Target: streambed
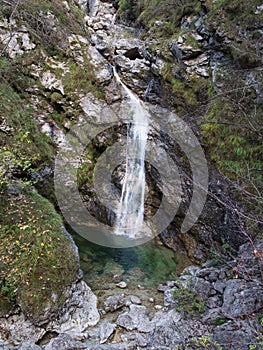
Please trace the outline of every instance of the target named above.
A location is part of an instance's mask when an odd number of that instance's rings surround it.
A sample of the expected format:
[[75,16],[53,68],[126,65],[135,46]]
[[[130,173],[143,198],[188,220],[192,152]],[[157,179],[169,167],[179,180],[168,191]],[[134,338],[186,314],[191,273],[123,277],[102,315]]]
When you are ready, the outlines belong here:
[[[163,305],[163,294],[157,291],[158,285],[167,281],[175,279],[185,267],[191,265],[191,262],[185,254],[181,253],[176,253],[162,245],[158,240],[153,240],[137,247],[118,249],[99,246],[88,241],[74,233],[74,239],[79,249],[80,260],[81,268],[84,274],[84,279],[98,297],[99,308],[109,295],[118,295],[122,294],[139,296],[143,304],[151,308],[157,305]],[[120,288],[118,284],[122,281],[128,285],[124,288]]]

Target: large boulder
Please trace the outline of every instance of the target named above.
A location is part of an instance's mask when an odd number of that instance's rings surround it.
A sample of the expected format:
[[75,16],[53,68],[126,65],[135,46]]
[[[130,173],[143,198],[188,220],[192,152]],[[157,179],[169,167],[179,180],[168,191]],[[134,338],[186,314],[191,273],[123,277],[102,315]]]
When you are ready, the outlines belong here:
[[239,279],[234,279],[226,281],[226,286],[223,297],[223,302],[222,311],[224,316],[230,319],[233,319],[244,316],[247,316],[256,312],[262,309],[263,305],[263,291],[262,284],[258,281],[247,281]]

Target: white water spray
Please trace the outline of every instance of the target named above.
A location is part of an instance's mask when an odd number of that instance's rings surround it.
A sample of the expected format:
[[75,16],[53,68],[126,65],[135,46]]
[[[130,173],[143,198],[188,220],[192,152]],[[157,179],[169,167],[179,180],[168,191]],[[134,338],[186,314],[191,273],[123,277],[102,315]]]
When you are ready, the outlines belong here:
[[129,99],[129,102],[133,118],[130,126],[127,127],[126,161],[126,170],[122,188],[121,198],[118,206],[114,230],[115,234],[128,236],[131,240],[140,236],[139,232],[142,227],[144,219],[145,178],[145,167],[144,163],[148,129],[148,120],[147,113],[141,101],[127,87],[121,80],[115,69],[114,70],[114,74],[117,80],[123,87]]

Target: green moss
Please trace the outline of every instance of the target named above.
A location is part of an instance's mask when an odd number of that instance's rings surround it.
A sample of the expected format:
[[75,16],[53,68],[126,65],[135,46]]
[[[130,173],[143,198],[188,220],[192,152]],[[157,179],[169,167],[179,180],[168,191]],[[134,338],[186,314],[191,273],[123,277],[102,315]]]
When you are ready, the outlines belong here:
[[[205,78],[194,75],[190,78],[184,80],[184,73],[182,70],[181,66],[176,63],[167,62],[162,71],[163,78],[165,79],[166,86],[169,93],[173,99],[177,107],[177,112],[182,112],[185,114],[185,110],[197,110],[200,104],[204,103],[207,99],[209,92],[211,89],[211,84],[210,79]],[[181,78],[176,77],[181,75]]]
[[206,117],[206,120],[202,127],[207,143],[210,147],[212,159],[219,164],[222,170],[227,170],[230,175],[231,171],[231,165],[234,169],[233,175],[234,177],[236,172],[244,173],[247,169],[247,167],[255,169],[261,169],[263,165],[261,161],[262,157],[261,136],[253,131],[246,127],[245,121],[237,112],[236,108],[230,103],[222,99],[220,100],[214,101]]
[[53,92],[50,96],[50,99],[52,103],[56,102],[61,101],[62,97],[63,98],[61,94],[57,92]]
[[[147,0],[140,0],[136,1],[132,0],[119,0],[120,10],[120,16],[126,20],[135,22],[142,27],[145,28],[145,32],[142,32],[142,36],[148,37],[150,36],[155,38],[167,38],[173,36],[176,29],[180,30],[181,19],[185,16],[199,13],[201,8],[201,2],[198,2],[190,0],[185,1],[177,0],[172,2],[167,0],[160,1],[156,0],[149,1]],[[156,20],[161,23],[156,24]]]
[[[62,231],[62,224],[60,216],[56,213],[52,205],[35,191],[29,188],[23,187],[17,190],[21,193],[17,195],[11,195],[5,190],[1,190],[0,195],[0,254],[1,258],[0,273],[0,294],[3,308],[18,303],[21,307],[24,313],[30,317],[38,317],[47,305],[59,308],[63,302],[65,297],[64,292],[66,287],[71,284],[75,276],[77,266],[76,259],[72,250],[71,250],[69,241],[64,235]],[[53,294],[57,295],[57,301],[51,298]]]
[[1,136],[0,147],[1,151],[0,156],[1,161],[0,174],[0,183],[7,181],[11,173],[15,173],[19,176],[27,176],[27,172],[50,160],[53,150],[53,148],[49,139],[46,135],[40,132],[34,119],[34,111],[10,86],[6,81],[0,79],[0,118],[5,127],[6,132],[2,131]]
[[197,102],[197,97],[194,90],[188,84],[183,81],[179,79],[173,78],[171,84],[172,82],[172,90],[174,94],[183,99],[186,104],[191,105],[195,105]]
[[94,68],[90,62],[87,56],[83,65],[80,64],[71,59],[69,61],[69,72],[66,73],[62,79],[63,86],[65,86],[65,93],[71,96],[75,95],[78,100],[79,97],[79,93],[86,93],[90,92],[94,94],[97,98],[104,99],[105,97],[104,93],[101,87],[97,81],[94,72]]
[[89,160],[84,161],[78,169],[77,179],[78,187],[81,188],[84,184],[89,183],[90,185],[93,181],[93,175],[95,163],[93,160]]
[[208,7],[210,10],[206,22],[211,31],[218,32],[223,32],[225,37],[230,37],[231,41],[228,45],[224,45],[224,50],[228,52],[231,56],[236,65],[242,68],[247,68],[258,67],[262,65],[262,57],[260,54],[260,48],[256,49],[258,45],[258,38],[256,33],[258,33],[258,26],[262,21],[262,14],[255,15],[258,6],[262,4],[261,0],[243,1],[236,0],[230,1],[224,0],[218,0]]
[[200,47],[200,42],[195,39],[190,33],[189,35],[187,35],[184,42],[185,44],[190,46],[195,49],[201,48]]
[[204,135],[204,141],[207,146],[207,150],[210,155],[212,162],[225,174],[232,180],[237,190],[237,199],[243,202],[249,210],[252,210],[251,222],[248,221],[250,235],[258,231],[257,224],[260,220],[262,213],[262,202],[260,196],[262,189],[262,181],[263,155],[262,140],[263,136],[261,124],[262,109],[262,105],[257,102],[257,96],[255,92],[258,84],[262,79],[256,70],[253,74],[255,81],[250,84],[246,84],[247,72],[239,69],[237,71],[232,65],[231,70],[224,68],[224,74],[219,74],[216,78],[222,92],[218,95],[210,88],[210,95],[212,98],[205,118],[201,127]]

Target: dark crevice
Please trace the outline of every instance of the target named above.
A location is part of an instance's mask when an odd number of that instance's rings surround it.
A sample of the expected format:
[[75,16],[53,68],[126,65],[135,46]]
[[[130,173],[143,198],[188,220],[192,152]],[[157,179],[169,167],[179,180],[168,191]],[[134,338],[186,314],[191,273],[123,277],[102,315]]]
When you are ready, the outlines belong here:
[[126,57],[130,59],[130,60],[141,59],[143,58],[140,53],[138,47],[136,47],[131,49],[130,49],[125,52],[124,55]]

